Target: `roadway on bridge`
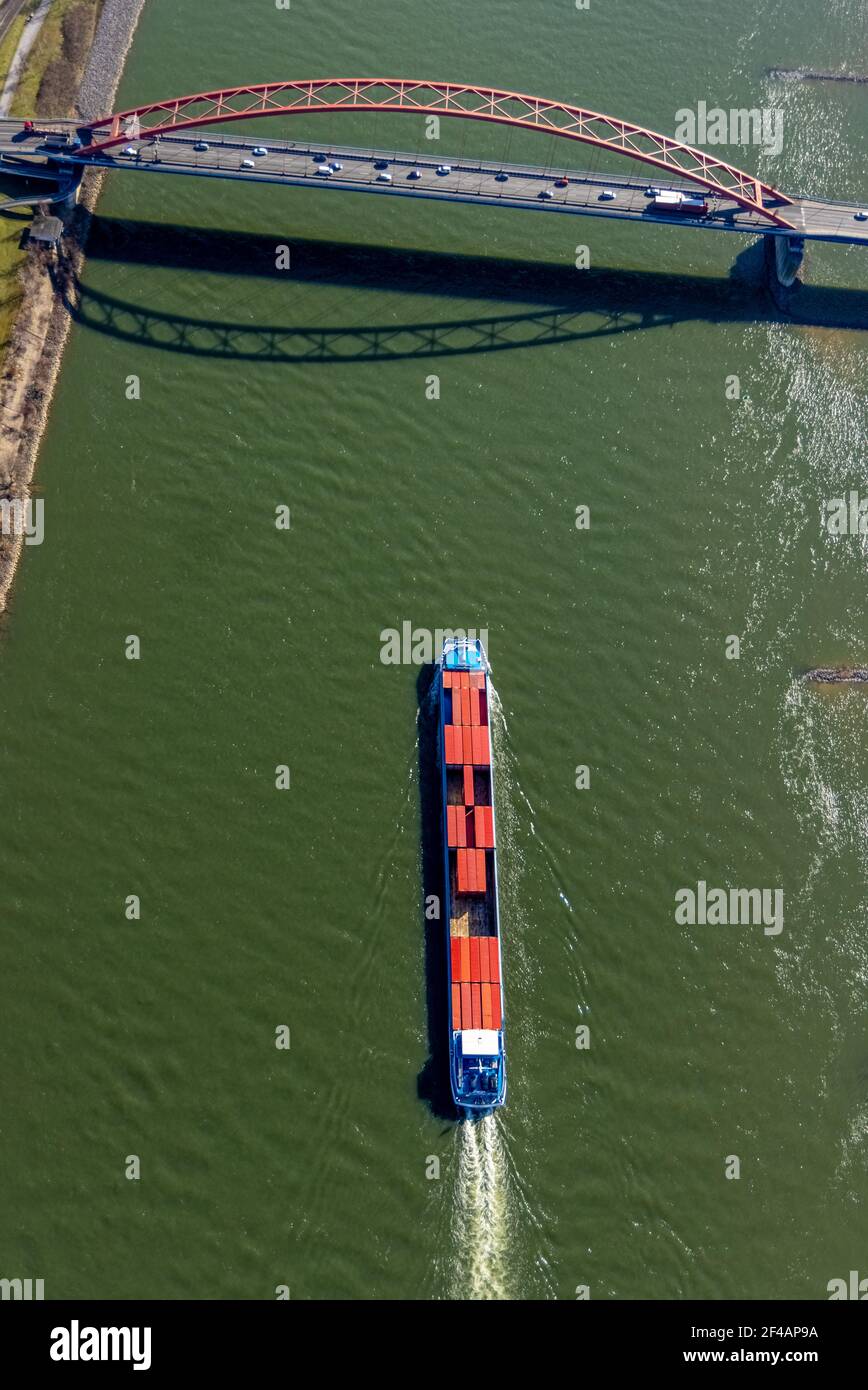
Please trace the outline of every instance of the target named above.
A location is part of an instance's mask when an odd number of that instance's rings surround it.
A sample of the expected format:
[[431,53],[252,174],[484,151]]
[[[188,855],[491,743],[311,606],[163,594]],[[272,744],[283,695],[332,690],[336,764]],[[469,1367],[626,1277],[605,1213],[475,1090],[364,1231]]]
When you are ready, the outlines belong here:
[[[271,140],[266,145],[253,139],[196,132],[188,136],[166,135],[156,139],[131,140],[128,155],[120,148],[74,162],[138,172],[190,175],[427,198],[662,223],[676,222],[708,230],[794,235],[722,195],[705,193],[709,215],[698,217],[653,212],[647,192],[649,187],[703,193],[698,184],[631,168],[627,173],[583,173],[551,165],[547,167],[431,157],[404,152]],[[792,206],[782,205],[778,210],[794,224],[795,232],[807,238],[868,245],[868,220],[857,220],[856,214],[866,210],[856,203],[835,203],[817,199],[798,199]],[[0,120],[0,172],[45,159],[39,134],[25,135],[20,121]],[[329,177],[320,174],[316,155],[343,166]],[[567,187],[557,187],[557,178],[567,177]],[[450,173],[438,173],[441,163],[449,166]]]

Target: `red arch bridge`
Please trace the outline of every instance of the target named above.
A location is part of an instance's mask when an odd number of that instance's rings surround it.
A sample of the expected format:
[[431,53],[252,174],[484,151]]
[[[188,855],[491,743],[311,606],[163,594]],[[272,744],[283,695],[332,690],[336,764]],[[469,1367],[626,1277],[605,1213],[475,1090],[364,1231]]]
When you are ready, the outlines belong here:
[[[69,165],[71,174],[87,166],[275,182],[656,221],[785,237],[796,254],[802,237],[868,244],[868,210],[854,203],[791,196],[709,153],[644,127],[571,104],[499,89],[451,83],[379,78],[318,78],[214,90],[147,104],[84,123],[0,120],[0,172],[35,173],[34,164],[49,162],[55,176]],[[210,131],[234,122],[342,112],[407,114],[477,121],[536,132],[625,157],[632,173],[585,173],[556,166],[510,165],[491,160],[435,158],[298,141],[271,141],[267,149],[251,139]],[[637,176],[636,163],[654,171],[655,194]],[[682,209],[683,198],[660,199],[659,194],[698,195]],[[65,131],[80,141],[78,147],[61,148]]]

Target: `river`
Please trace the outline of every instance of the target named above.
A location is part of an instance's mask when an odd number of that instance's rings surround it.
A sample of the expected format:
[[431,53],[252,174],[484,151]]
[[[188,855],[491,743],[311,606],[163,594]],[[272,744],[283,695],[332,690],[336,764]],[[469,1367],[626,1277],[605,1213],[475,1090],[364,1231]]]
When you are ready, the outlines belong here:
[[[867,261],[859,250],[811,249],[796,321],[777,311],[760,284],[757,253],[738,237],[399,199],[119,175],[108,179],[36,479],[45,502],[45,544],[27,548],[0,641],[4,1061],[0,1273],[45,1278],[47,1298],[273,1298],[281,1285],[295,1298],[575,1298],[817,1298],[865,1257],[868,711],[863,690],[804,688],[799,669],[866,662],[865,538],[831,536],[821,523],[825,500],[868,485],[865,474]],[[723,151],[787,190],[868,200],[865,88],[769,79],[767,68],[863,68],[868,30],[861,0],[800,0],[592,1],[589,10],[527,2],[240,6],[232,0],[147,0],[118,98],[122,105],[230,84],[336,73],[468,80],[577,102],[672,132],[681,107],[777,107],[784,113],[783,152]],[[486,628],[499,705],[496,718],[510,1097],[498,1118],[468,1130],[445,1113],[432,1064],[424,923],[425,703],[415,667],[382,664],[380,632],[403,623]],[[784,927],[676,925],[675,892],[698,882],[783,890]],[[608,168],[592,151],[443,120],[437,151]],[[430,150],[421,119],[321,116],[291,127],[316,139]],[[589,245],[590,270],[575,268],[576,243]]]

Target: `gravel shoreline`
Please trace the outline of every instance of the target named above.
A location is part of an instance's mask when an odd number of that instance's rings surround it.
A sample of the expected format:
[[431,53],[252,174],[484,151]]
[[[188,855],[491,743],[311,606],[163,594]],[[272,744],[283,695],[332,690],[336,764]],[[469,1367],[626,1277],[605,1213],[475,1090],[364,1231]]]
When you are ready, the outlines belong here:
[[[24,296],[10,336],[0,393],[0,501],[26,501],[31,495],[32,481],[71,322],[68,299],[81,272],[92,213],[98,199],[105,173],[86,173],[82,182],[78,206],[67,222],[68,236],[59,250],[54,276],[31,255],[22,270]],[[94,119],[110,113],[145,0],[105,0],[77,98],[77,109],[82,119]],[[9,593],[24,546],[24,537],[0,533],[0,616],[7,607]],[[50,514],[46,526],[50,536]]]
[[89,57],[78,93],[77,106],[80,116],[85,120],[94,120],[109,113],[112,109],[115,95],[145,0],[105,0]]

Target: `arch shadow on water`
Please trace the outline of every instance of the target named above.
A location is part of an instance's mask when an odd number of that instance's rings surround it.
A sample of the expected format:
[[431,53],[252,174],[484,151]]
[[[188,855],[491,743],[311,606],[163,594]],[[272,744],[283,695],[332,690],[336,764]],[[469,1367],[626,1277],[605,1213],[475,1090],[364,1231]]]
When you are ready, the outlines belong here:
[[[401,323],[269,324],[198,318],[131,302],[76,281],[61,284],[71,316],[85,327],[135,345],[218,359],[323,365],[440,357],[540,347],[697,321],[724,323],[784,322],[840,328],[868,327],[868,291],[803,286],[781,306],[768,294],[752,247],[740,254],[730,280],[642,271],[590,270],[525,261],[291,239],[292,271],[276,271],[274,237],[94,217],[87,245],[88,259],[113,263],[176,267],[188,274],[203,272],[268,279],[280,284],[290,318],[294,286],[312,283],[372,291],[499,303],[500,311]],[[522,307],[510,313],[510,301]]]
[[440,811],[441,793],[437,754],[437,721],[431,698],[435,674],[434,664],[421,666],[417,681],[419,766],[420,826],[422,853],[422,918],[424,937],[427,1025],[429,1056],[417,1079],[417,1090],[420,1099],[427,1103],[435,1116],[444,1120],[457,1121],[459,1117],[452,1100],[449,1078],[447,1015],[447,981],[444,918],[427,920],[424,908],[430,897],[435,896],[442,908],[445,901],[443,873],[442,821]]

